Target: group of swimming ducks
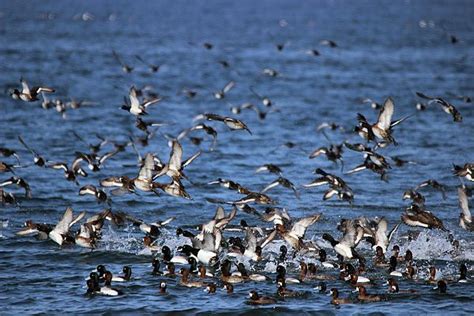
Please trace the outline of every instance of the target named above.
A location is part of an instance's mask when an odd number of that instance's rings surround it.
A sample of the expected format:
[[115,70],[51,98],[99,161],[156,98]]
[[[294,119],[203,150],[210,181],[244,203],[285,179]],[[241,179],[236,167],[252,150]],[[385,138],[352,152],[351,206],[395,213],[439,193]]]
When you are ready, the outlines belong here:
[[[174,218],[152,223],[136,218],[124,212],[116,212],[109,208],[88,218],[73,232],[72,227],[86,218],[86,211],[74,216],[73,208],[68,208],[57,224],[36,223],[30,219],[16,235],[34,235],[42,239],[49,239],[61,246],[72,244],[91,249],[97,248],[101,241],[102,229],[107,220],[115,227],[135,226],[143,233],[143,246],[153,257],[151,274],[160,278],[159,293],[166,294],[170,282],[182,287],[202,287],[212,295],[221,286],[231,295],[236,285],[245,282],[273,282],[276,286],[276,295],[268,296],[251,290],[248,304],[274,304],[283,299],[301,297],[309,293],[291,289],[292,284],[309,285],[313,291],[331,296],[331,303],[336,305],[359,302],[376,302],[404,293],[419,295],[419,290],[399,289],[399,282],[406,279],[415,282],[423,278],[410,250],[402,256],[398,244],[391,248],[391,256],[387,256],[392,238],[402,223],[412,227],[447,230],[442,221],[427,209],[421,189],[430,187],[441,192],[444,199],[446,192],[445,186],[431,178],[404,192],[403,198],[413,201],[401,216],[401,222],[389,229],[386,218],[365,218],[343,219],[337,226],[343,237],[337,238],[327,233],[322,234],[322,244],[305,238],[307,229],[318,222],[323,215],[315,214],[299,219],[293,219],[286,210],[275,206],[277,202],[268,195],[268,191],[278,186],[291,190],[298,199],[300,192],[294,184],[282,175],[282,169],[273,163],[258,167],[257,172],[269,172],[279,177],[259,191],[253,190],[232,180],[219,178],[208,183],[234,191],[243,196],[231,201],[207,198],[208,202],[220,204],[213,218],[197,227],[177,227],[176,235],[185,239],[185,243],[172,251],[161,236]],[[17,140],[33,157],[33,164],[38,167],[62,170],[66,180],[79,184],[78,180],[88,176],[87,170],[99,172],[107,160],[132,147],[137,154],[140,165],[136,177],[120,174],[100,180],[99,185],[87,184],[79,188],[78,195],[92,195],[98,203],[112,205],[112,196],[127,194],[164,194],[187,199],[192,198],[183,185],[183,179],[190,181],[183,170],[201,155],[201,150],[184,159],[181,142],[186,139],[199,146],[204,139],[194,136],[199,131],[212,137],[211,151],[215,146],[218,134],[215,127],[207,125],[202,121],[217,122],[232,131],[243,131],[252,134],[250,129],[241,119],[212,113],[203,113],[194,118],[195,124],[182,130],[178,136],[167,135],[171,152],[168,161],[164,162],[154,153],[147,153],[143,158],[135,147],[138,141],[133,139],[125,143],[114,142],[98,136],[98,144],[92,144],[76,134],[77,138],[89,146],[89,152],[77,152],[73,163],[50,161],[29,146],[20,135]],[[371,102],[380,112],[376,122],[370,124],[363,114],[358,114],[355,132],[365,140],[364,144],[343,143],[315,149],[308,157],[312,159],[322,155],[335,163],[342,163],[343,148],[362,153],[364,157],[363,163],[351,169],[348,174],[366,170],[372,171],[385,181],[392,162],[399,166],[409,162],[396,157],[384,157],[377,149],[398,144],[393,135],[394,128],[411,116],[392,121],[395,106],[392,98],[387,98],[383,104]],[[151,127],[163,127],[165,123],[142,120],[151,105],[162,101],[161,96],[132,86],[122,109],[135,117],[135,127],[146,135],[140,142],[144,147],[155,133]],[[124,266],[122,276],[115,276],[103,265],[99,265],[86,281],[88,295],[121,295],[124,291],[112,287],[112,282],[133,282],[132,267]],[[318,178],[302,187],[309,188],[328,185],[323,195],[324,200],[335,197],[352,205],[355,193],[342,178],[318,168],[314,172]],[[474,225],[468,205],[471,190],[463,181],[474,182],[474,163],[453,166],[453,174],[461,179],[458,194],[461,210],[458,224],[465,230],[474,231]],[[55,91],[51,87],[31,87],[21,78],[21,89],[13,89],[10,94],[13,99],[28,102],[41,101],[45,109],[52,106],[46,95]],[[264,249],[277,238],[284,241],[277,256],[277,268],[273,275],[253,273],[243,262],[258,263],[270,259]],[[460,277],[442,278],[434,266],[430,267],[427,282],[435,285],[438,293],[446,293],[448,283],[467,282],[467,265],[460,263]],[[14,186],[22,188],[27,199],[32,195],[28,181],[16,175],[0,183],[1,204],[17,204],[15,196],[4,188]],[[462,122],[462,116],[453,104],[441,97],[431,97],[419,92],[417,96],[439,106],[442,110],[451,115],[454,122]],[[0,147],[0,155],[17,159],[17,165],[0,162],[0,172],[15,173],[15,169],[21,167],[19,156],[14,149]],[[342,280],[358,297],[340,297],[338,288],[327,289],[327,281]],[[231,224],[239,211],[252,215],[256,219],[272,225],[250,225],[243,218],[239,224]],[[381,281],[373,277],[381,274],[387,285],[387,294],[374,294],[369,290]],[[238,114],[245,109],[255,110],[261,120],[270,112],[261,112],[256,105],[248,104],[241,107],[233,107],[230,112]],[[301,258],[297,277],[287,274],[288,263],[297,256]],[[217,99],[224,99],[235,84],[232,80],[222,89],[212,94]],[[356,247],[362,242],[368,242],[373,252],[371,259]],[[271,109],[273,105],[268,97],[259,95],[251,86],[252,91],[266,107]],[[322,131],[340,129],[336,123],[324,123],[317,129]],[[77,109],[81,103],[55,103],[63,113],[65,104]],[[114,56],[127,74],[131,70],[114,51]],[[337,256],[337,262],[329,261],[326,251],[329,247]],[[460,245],[450,233],[449,238],[455,251]],[[108,143],[114,148],[105,154],[98,154]],[[263,212],[252,206],[256,204],[265,206]],[[228,214],[222,205],[233,205]],[[187,91],[188,97],[193,98],[195,93]],[[157,179],[168,179],[164,183]],[[274,75],[269,69],[266,74]]]
[[[394,299],[402,297],[423,295],[420,290],[399,288],[399,281],[406,280],[412,285],[422,283],[435,285],[433,292],[443,294],[447,294],[447,283],[467,283],[467,266],[462,262],[459,267],[459,275],[451,278],[440,278],[436,266],[429,266],[429,277],[425,279],[418,277],[412,253],[407,249],[404,256],[400,256],[400,247],[394,244],[389,262],[386,261],[382,249],[378,247],[370,268],[366,268],[366,260],[360,257],[357,269],[352,264],[343,261],[335,262],[327,261],[325,249],[320,249],[317,262],[310,262],[300,261],[298,275],[288,277],[286,267],[291,259],[288,255],[286,246],[282,244],[278,258],[278,265],[274,274],[257,274],[248,271],[243,262],[237,263],[226,258],[208,268],[195,257],[171,256],[170,249],[166,246],[162,246],[161,255],[153,257],[151,276],[159,278],[158,294],[165,296],[168,292],[168,284],[172,283],[183,288],[202,288],[211,295],[215,295],[218,288],[222,288],[229,295],[234,293],[234,286],[238,287],[240,283],[249,282],[266,282],[275,284],[276,292],[272,295],[261,295],[255,290],[249,291],[246,303],[253,305],[262,305],[275,304],[293,298],[305,298],[313,294],[331,296],[330,303],[335,305],[376,302]],[[98,265],[96,269],[91,272],[86,282],[87,288],[86,295],[91,296],[98,295],[115,296],[124,295],[124,290],[112,287],[112,282],[133,282],[131,266],[123,266],[123,274],[115,276],[102,265]],[[351,297],[340,297],[338,288],[328,289],[327,282],[343,281],[351,291]],[[381,280],[373,279],[374,273],[378,274],[382,273],[383,284],[387,287],[384,293],[368,293],[367,289],[377,287]],[[302,291],[291,289],[291,285],[305,286],[311,289]],[[396,269],[398,264],[405,266],[404,273]],[[162,264],[166,265],[166,270],[160,270]],[[176,265],[181,265],[180,270],[176,272]]]

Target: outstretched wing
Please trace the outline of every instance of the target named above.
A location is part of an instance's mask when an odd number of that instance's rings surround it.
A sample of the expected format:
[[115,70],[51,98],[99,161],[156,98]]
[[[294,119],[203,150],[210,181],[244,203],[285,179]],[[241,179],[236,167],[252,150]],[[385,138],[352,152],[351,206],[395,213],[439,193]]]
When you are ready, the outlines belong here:
[[391,97],[387,98],[382,109],[381,110],[379,114],[378,120],[376,125],[381,129],[386,131],[390,128],[391,124],[391,120],[393,115],[394,109],[394,105],[393,101]]

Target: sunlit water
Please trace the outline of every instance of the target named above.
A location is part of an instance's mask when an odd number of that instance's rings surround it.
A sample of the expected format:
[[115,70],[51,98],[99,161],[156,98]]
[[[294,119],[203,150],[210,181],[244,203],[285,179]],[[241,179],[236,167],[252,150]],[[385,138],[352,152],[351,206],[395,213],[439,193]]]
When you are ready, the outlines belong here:
[[[324,213],[322,219],[308,230],[306,237],[326,249],[333,260],[336,255],[321,238],[323,232],[333,232],[340,218],[385,216],[393,228],[407,203],[401,200],[403,191],[431,177],[448,186],[446,201],[438,192],[425,188],[428,208],[442,219],[461,246],[455,252],[444,231],[423,231],[417,240],[408,242],[401,237],[409,230],[403,225],[395,237],[402,250],[412,249],[420,273],[418,282],[400,281],[401,289],[417,289],[418,295],[393,296],[380,303],[347,305],[337,309],[329,303],[331,299],[313,289],[317,282],[290,287],[308,293],[300,299],[287,299],[268,307],[264,311],[346,313],[382,312],[390,314],[409,313],[473,312],[473,285],[449,282],[447,295],[440,295],[421,279],[426,278],[428,266],[435,264],[447,280],[456,280],[459,263],[466,262],[471,276],[474,251],[472,234],[458,228],[459,209],[456,188],[461,182],[451,174],[452,163],[461,164],[474,161],[474,107],[452,95],[473,95],[473,4],[469,1],[356,1],[261,1],[207,2],[172,1],[148,2],[102,1],[98,2],[8,1],[0,2],[0,85],[5,92],[0,95],[1,146],[17,149],[25,166],[32,157],[17,143],[18,134],[49,160],[72,162],[75,151],[87,151],[87,147],[73,136],[72,130],[96,143],[95,133],[124,143],[130,134],[144,135],[133,127],[133,117],[118,108],[131,85],[150,85],[165,97],[161,103],[149,109],[149,119],[176,123],[159,131],[174,135],[193,124],[192,118],[199,113],[209,112],[235,116],[247,123],[253,134],[232,132],[219,123],[208,122],[219,130],[217,149],[209,153],[210,139],[200,146],[206,152],[185,170],[194,185],[183,181],[193,200],[146,194],[113,197],[112,210],[123,210],[148,222],[173,216],[177,218],[156,243],[174,248],[188,241],[173,234],[177,226],[200,224],[213,216],[216,206],[205,201],[206,196],[232,201],[241,197],[234,192],[206,183],[219,177],[231,179],[258,191],[277,177],[270,174],[254,174],[257,167],[267,162],[282,166],[284,176],[297,185],[302,197],[297,200],[290,190],[278,187],[268,192],[295,218],[318,212]],[[92,215],[102,209],[91,196],[78,197],[78,187],[64,179],[61,172],[32,166],[15,170],[31,184],[33,199],[24,199],[18,190],[20,207],[2,206],[0,217],[9,221],[0,227],[0,305],[4,313],[162,312],[166,311],[247,313],[255,308],[245,304],[249,289],[272,296],[276,291],[274,274],[280,241],[270,244],[264,251],[265,260],[256,266],[246,262],[249,268],[268,275],[273,281],[237,285],[232,296],[220,291],[214,295],[174,285],[176,280],[168,279],[169,296],[157,295],[161,278],[151,275],[151,255],[142,249],[142,234],[135,228],[104,227],[103,239],[94,252],[75,247],[59,247],[52,242],[14,236],[25,220],[56,223],[68,205]],[[394,132],[400,146],[381,149],[381,153],[418,162],[390,170],[387,184],[368,171],[344,177],[356,194],[353,207],[336,200],[322,201],[323,188],[304,189],[300,186],[315,178],[311,173],[317,166],[340,176],[341,169],[324,158],[307,159],[309,152],[330,142],[315,129],[320,123],[336,121],[346,130],[327,133],[332,142],[362,142],[352,131],[358,111],[374,122],[378,113],[360,100],[369,97],[380,102],[389,95],[395,99],[395,118],[415,113],[415,90],[446,97],[456,105],[464,117],[460,125],[434,105],[400,125]],[[65,120],[53,110],[45,111],[36,103],[16,102],[8,97],[7,89],[18,85],[21,75],[33,85],[42,84],[56,88],[56,97],[90,100],[98,104],[68,112]],[[133,282],[117,285],[126,293],[122,298],[85,297],[85,277],[100,263],[116,274],[125,264],[133,266]],[[130,148],[107,161],[103,170],[80,180],[81,184],[94,184],[106,176],[137,173],[136,156]],[[252,110],[232,115],[228,105],[252,102],[264,109],[249,87],[271,98],[279,112],[270,113],[262,122]],[[165,161],[170,153],[166,139],[158,133],[147,147],[138,147],[140,153],[154,152]],[[386,293],[386,271],[378,270],[368,273],[377,280],[369,293]],[[111,54],[115,50],[136,69],[130,74],[123,73]],[[223,101],[214,99],[211,92],[222,88],[231,79],[237,83]],[[344,171],[362,162],[361,154],[345,150]],[[297,275],[299,259],[316,263],[317,257],[299,256],[286,262],[290,275]],[[164,64],[154,75],[134,57],[137,53],[151,63]],[[353,289],[339,281],[328,281],[328,287],[337,286],[345,298]],[[183,144],[185,158],[200,150],[186,139]],[[192,100],[179,93],[185,87],[195,89],[199,94]],[[262,74],[264,67],[279,70],[279,77],[271,78]],[[236,218],[261,225],[253,216],[240,212]],[[336,41],[337,49],[318,44],[324,38]],[[368,259],[372,254],[366,243],[358,246]],[[448,32],[460,38],[456,45],[449,43]],[[290,141],[299,146],[292,149],[279,146]],[[306,55],[308,49],[318,49],[320,56]],[[275,43],[287,43],[282,52],[276,51]],[[217,61],[227,59],[231,68],[223,68]],[[211,51],[202,47],[205,41],[215,45]],[[86,11],[93,15],[93,20],[83,21]],[[2,156],[1,161],[15,162]],[[1,174],[2,181],[11,175]]]

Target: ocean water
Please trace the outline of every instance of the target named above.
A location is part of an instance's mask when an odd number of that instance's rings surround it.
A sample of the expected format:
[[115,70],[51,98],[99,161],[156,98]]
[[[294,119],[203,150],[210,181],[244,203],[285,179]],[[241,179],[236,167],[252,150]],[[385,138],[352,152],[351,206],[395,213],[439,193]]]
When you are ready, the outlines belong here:
[[[217,312],[233,314],[260,313],[289,313],[360,314],[441,313],[470,314],[474,309],[472,280],[466,284],[448,283],[448,294],[440,295],[422,280],[431,264],[437,266],[446,279],[455,281],[461,261],[468,265],[468,276],[472,278],[474,255],[474,235],[459,228],[458,178],[452,175],[452,165],[474,161],[474,107],[457,96],[473,96],[474,62],[474,4],[470,1],[318,1],[83,1],[0,1],[0,146],[17,150],[23,167],[14,171],[30,183],[33,198],[23,198],[20,190],[6,188],[16,194],[20,205],[0,205],[0,298],[1,314],[66,313],[145,313],[178,312],[190,314]],[[298,200],[290,189],[278,187],[267,192],[295,218],[322,212],[322,219],[306,231],[306,237],[326,249],[333,260],[336,254],[320,236],[327,231],[339,237],[336,226],[341,218],[385,216],[392,228],[409,202],[401,200],[404,191],[427,179],[435,179],[446,186],[446,200],[436,190],[422,189],[428,208],[439,217],[461,245],[455,252],[444,231],[400,228],[393,242],[413,251],[421,277],[416,281],[400,280],[400,289],[417,289],[417,295],[395,295],[380,303],[355,303],[336,308],[330,304],[330,298],[314,290],[315,282],[290,287],[308,293],[302,298],[281,300],[277,304],[258,308],[246,304],[248,291],[255,289],[266,295],[275,295],[275,256],[282,242],[277,240],[264,249],[265,261],[249,268],[269,276],[272,282],[238,284],[231,296],[220,290],[214,295],[176,285],[177,280],[167,279],[169,296],[158,295],[161,278],[150,275],[152,255],[143,250],[142,233],[132,226],[121,228],[105,225],[99,248],[92,251],[75,246],[61,248],[52,242],[14,235],[27,219],[55,224],[69,205],[77,212],[86,210],[89,217],[107,207],[96,203],[92,196],[78,196],[79,186],[65,180],[61,171],[33,166],[31,156],[17,140],[18,135],[50,161],[71,163],[77,151],[88,151],[87,145],[74,137],[74,131],[90,143],[97,143],[96,133],[115,142],[128,142],[129,136],[140,137],[145,134],[134,127],[134,117],[119,108],[131,85],[143,87],[147,85],[164,97],[162,102],[149,108],[146,119],[173,123],[158,130],[147,146],[136,145],[142,155],[152,151],[166,162],[170,151],[164,134],[175,135],[192,125],[194,116],[207,112],[235,117],[245,122],[253,134],[230,130],[218,122],[204,122],[218,129],[217,147],[210,152],[211,138],[195,133],[204,139],[199,147],[183,139],[184,158],[202,150],[202,155],[185,169],[189,180],[183,182],[192,200],[143,193],[112,197],[111,207],[149,222],[176,216],[156,243],[174,248],[188,241],[174,233],[178,226],[199,224],[211,219],[217,206],[206,201],[206,197],[232,201],[242,197],[235,192],[205,184],[220,177],[231,179],[258,192],[277,176],[254,171],[265,162],[281,166],[284,176],[295,184],[302,197]],[[400,145],[380,149],[381,154],[417,162],[388,170],[388,183],[369,171],[348,175],[343,174],[363,161],[362,154],[344,150],[344,169],[321,156],[308,160],[309,153],[319,147],[344,142],[363,142],[352,130],[357,122],[356,113],[363,113],[373,123],[378,113],[362,100],[368,97],[381,102],[390,95],[395,103],[395,118],[414,115],[395,129],[394,135]],[[56,91],[50,98],[86,100],[94,104],[67,111],[65,119],[53,109],[43,110],[39,102],[29,103],[11,100],[7,89],[19,86],[20,76],[33,85],[53,86]],[[100,263],[117,275],[125,264],[133,267],[133,281],[116,285],[126,293],[120,297],[86,297],[85,277]],[[322,201],[323,188],[303,189],[315,176],[311,172],[318,167],[343,177],[356,193],[353,205],[334,199]],[[124,174],[134,178],[138,171],[136,153],[129,147],[106,162],[102,171],[79,179],[80,185],[93,184],[106,177]],[[463,123],[456,123],[434,103],[424,111],[416,111],[416,91],[444,97],[454,103],[463,116]],[[230,106],[250,102],[269,114],[261,121],[253,110],[232,115]],[[376,281],[369,293],[386,293],[386,271],[378,270],[369,273]],[[289,274],[297,275],[299,260],[316,261],[316,257],[299,256],[286,262]],[[211,95],[232,79],[237,84],[221,101]],[[327,286],[339,288],[342,297],[354,296],[349,285],[334,279]],[[317,132],[316,127],[323,122],[337,122],[345,130]],[[125,74],[112,54],[113,49],[135,70]],[[245,218],[250,224],[272,227],[241,211],[234,224]],[[272,99],[272,109],[265,108],[248,87]],[[163,66],[154,74],[134,56]],[[422,231],[418,239],[408,242],[402,237],[409,231]],[[368,260],[373,254],[365,242],[358,247]],[[185,88],[196,90],[197,96],[191,99],[180,93]],[[280,75],[272,78],[262,73],[265,68],[276,69]],[[325,38],[337,42],[337,48],[319,44]],[[319,57],[306,54],[309,49],[319,50]],[[15,164],[14,158],[0,157],[0,161]],[[231,65],[227,69],[218,63],[223,59]],[[285,43],[283,51],[278,51],[275,44]],[[452,44],[449,35],[455,35],[459,42]],[[2,173],[0,180],[8,179],[12,174]],[[212,49],[204,49],[203,43],[212,43]],[[114,149],[109,143],[102,152]],[[294,148],[283,146],[290,141]]]

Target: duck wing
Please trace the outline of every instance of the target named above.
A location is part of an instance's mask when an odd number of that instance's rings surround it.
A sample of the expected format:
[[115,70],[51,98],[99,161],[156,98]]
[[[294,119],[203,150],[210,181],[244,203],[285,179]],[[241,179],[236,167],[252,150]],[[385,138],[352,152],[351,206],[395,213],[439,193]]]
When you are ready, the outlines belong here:
[[391,119],[393,115],[394,109],[394,105],[393,101],[391,97],[388,97],[384,103],[384,105],[379,114],[378,119],[376,125],[379,128],[386,131],[391,127]]

